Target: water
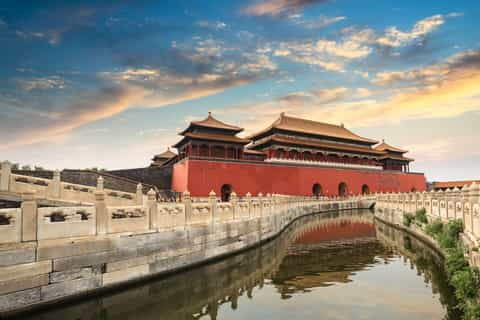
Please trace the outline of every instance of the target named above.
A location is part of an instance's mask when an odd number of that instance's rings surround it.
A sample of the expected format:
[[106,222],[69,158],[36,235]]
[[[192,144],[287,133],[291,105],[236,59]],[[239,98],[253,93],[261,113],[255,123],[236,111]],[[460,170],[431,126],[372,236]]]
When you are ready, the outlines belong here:
[[306,217],[298,220],[276,239],[257,248],[212,264],[109,294],[81,301],[21,317],[25,319],[55,320],[62,319],[106,319],[110,320],[189,319],[313,319],[332,320],[355,319],[422,319],[459,319],[452,307],[455,303],[451,289],[445,282],[441,258],[431,249],[414,238],[374,220],[370,212],[356,211]]

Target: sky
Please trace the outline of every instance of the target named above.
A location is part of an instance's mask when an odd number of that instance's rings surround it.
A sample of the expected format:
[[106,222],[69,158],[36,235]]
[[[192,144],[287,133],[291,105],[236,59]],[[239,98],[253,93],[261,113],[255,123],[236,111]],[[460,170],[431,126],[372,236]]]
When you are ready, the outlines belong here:
[[480,3],[476,1],[421,1],[335,0],[157,1],[140,0],[94,1],[0,1],[0,160],[60,169],[98,167],[110,169],[142,167],[148,165],[152,156],[162,152],[181,138],[176,134],[192,120],[205,118],[209,110],[219,119],[245,128],[244,134],[250,134],[271,124],[280,113],[325,122],[344,125],[355,133],[409,150],[407,156],[415,158],[410,171],[424,172],[429,181],[455,180],[480,178],[480,33]]

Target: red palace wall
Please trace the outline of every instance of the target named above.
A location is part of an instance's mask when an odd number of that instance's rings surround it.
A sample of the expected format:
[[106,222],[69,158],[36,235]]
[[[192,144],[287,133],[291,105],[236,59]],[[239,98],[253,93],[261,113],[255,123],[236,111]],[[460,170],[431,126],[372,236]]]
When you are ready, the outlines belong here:
[[187,159],[176,164],[173,170],[172,189],[178,192],[189,191],[192,196],[206,196],[212,189],[220,196],[222,184],[230,184],[237,195],[242,196],[249,192],[253,195],[272,193],[291,195],[312,195],[312,188],[315,183],[320,183],[324,194],[329,196],[338,195],[338,187],[341,182],[347,183],[348,194],[361,194],[363,184],[368,184],[370,192],[408,192],[414,189],[418,191],[424,191],[426,187],[426,182],[423,174],[388,171],[377,171],[346,169],[325,168],[302,166],[294,166],[264,163],[233,162],[209,160],[193,160]]

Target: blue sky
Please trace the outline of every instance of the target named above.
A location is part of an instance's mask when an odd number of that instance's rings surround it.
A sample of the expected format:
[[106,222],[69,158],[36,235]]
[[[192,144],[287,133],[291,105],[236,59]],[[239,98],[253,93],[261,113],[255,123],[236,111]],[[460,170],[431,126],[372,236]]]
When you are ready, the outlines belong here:
[[219,118],[245,127],[247,134],[270,124],[280,112],[326,122],[342,123],[354,132],[408,149],[415,160],[411,169],[425,172],[429,180],[465,179],[480,177],[480,150],[478,146],[480,115],[480,39],[478,35],[480,6],[476,1],[252,0],[244,1],[9,1],[0,1],[0,71],[0,159],[52,168],[80,168],[96,166],[113,169],[148,165],[150,157],[178,141],[177,132],[193,119],[203,118],[210,110]]

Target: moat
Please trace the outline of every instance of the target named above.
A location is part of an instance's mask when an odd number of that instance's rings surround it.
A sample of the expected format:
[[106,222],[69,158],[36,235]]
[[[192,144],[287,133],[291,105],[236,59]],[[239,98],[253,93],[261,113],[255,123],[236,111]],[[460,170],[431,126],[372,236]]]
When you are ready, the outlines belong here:
[[317,319],[445,319],[452,320],[459,319],[454,308],[455,303],[452,290],[446,283],[442,259],[437,253],[414,237],[374,220],[372,213],[368,211],[348,211],[339,213],[321,214],[302,218],[296,221],[275,239],[256,248],[220,261],[177,274],[145,282],[141,284],[99,296],[58,306],[18,317],[24,319],[80,319],[84,320],[103,319],[115,320],[134,319]]

